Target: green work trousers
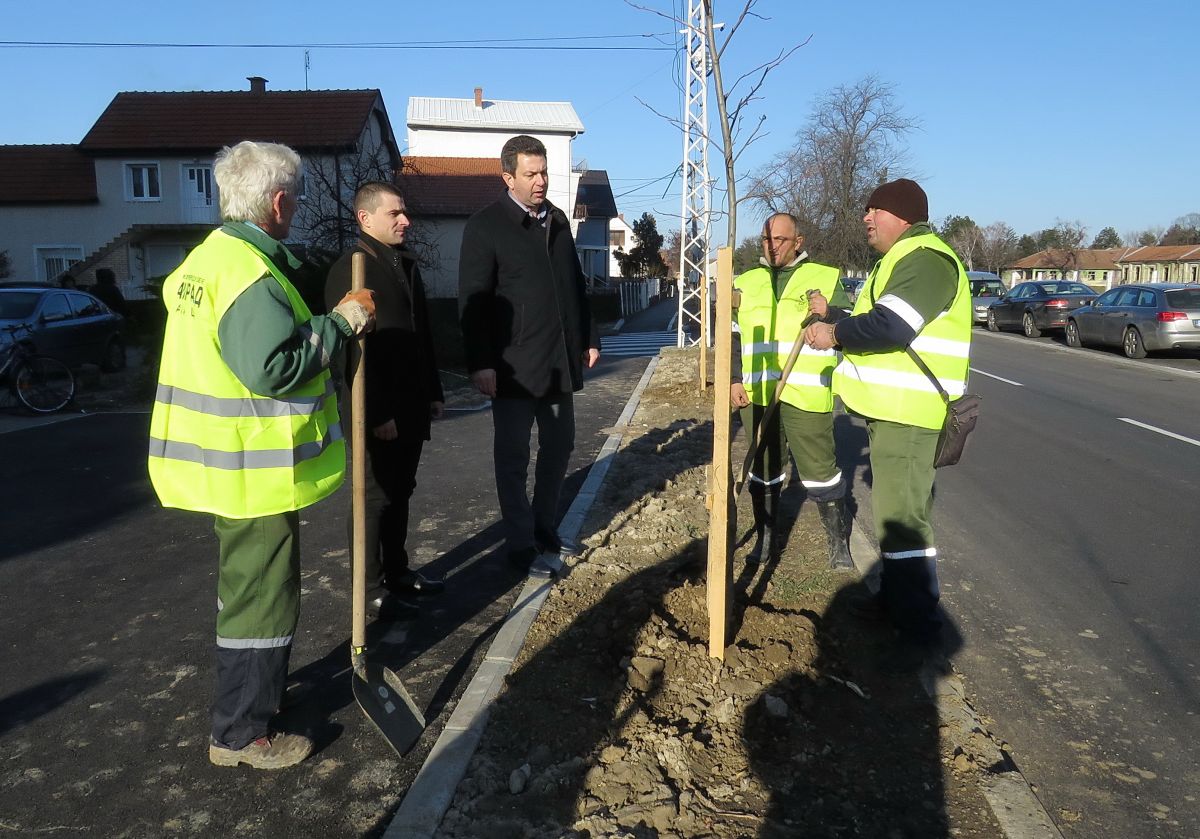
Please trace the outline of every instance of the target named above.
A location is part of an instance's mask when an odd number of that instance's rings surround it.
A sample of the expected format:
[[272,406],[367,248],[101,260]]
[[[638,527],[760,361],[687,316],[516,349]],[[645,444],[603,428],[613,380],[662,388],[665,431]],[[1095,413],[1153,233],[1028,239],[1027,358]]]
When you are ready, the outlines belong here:
[[[836,462],[833,435],[833,412],[810,412],[782,402],[764,434],[762,446],[752,465],[749,481],[769,486],[782,484],[787,464],[786,456],[789,449],[808,496],[815,501],[822,502],[843,498],[845,491],[845,483]],[[752,445],[766,407],[752,404],[740,410],[741,419]]]
[[936,549],[931,521],[935,469],[933,464],[939,430],[868,418],[872,488],[871,495],[875,529],[882,558],[881,592],[894,622],[908,635],[925,640],[935,635],[940,625],[936,610],[940,594],[936,568]]
[[212,739],[219,745],[238,750],[257,738],[267,735],[270,718],[276,713],[284,693],[292,641],[300,615],[299,512],[286,513],[249,519],[216,518],[214,527],[219,543],[218,609],[217,620],[217,690],[212,712]]

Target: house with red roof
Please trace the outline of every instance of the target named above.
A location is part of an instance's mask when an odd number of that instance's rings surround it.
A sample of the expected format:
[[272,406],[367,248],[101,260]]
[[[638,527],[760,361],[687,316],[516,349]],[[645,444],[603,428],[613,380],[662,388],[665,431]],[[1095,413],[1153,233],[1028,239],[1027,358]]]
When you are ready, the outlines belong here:
[[69,271],[82,286],[92,283],[96,267],[112,268],[127,299],[145,298],[145,283],[167,275],[220,220],[211,166],[219,149],[246,139],[283,143],[297,150],[305,161],[304,193],[288,242],[300,249],[316,246],[338,253],[353,241],[352,193],[361,173],[390,180],[401,165],[401,155],[379,90],[315,91],[268,91],[265,78],[251,77],[249,90],[213,92],[119,92],[77,145],[0,146],[0,250],[8,251],[13,279],[53,282]]

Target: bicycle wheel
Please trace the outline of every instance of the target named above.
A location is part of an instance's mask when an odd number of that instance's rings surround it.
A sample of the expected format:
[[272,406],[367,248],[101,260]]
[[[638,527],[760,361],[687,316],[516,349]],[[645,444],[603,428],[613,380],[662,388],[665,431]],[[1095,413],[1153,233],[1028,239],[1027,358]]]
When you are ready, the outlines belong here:
[[15,376],[16,393],[21,402],[33,412],[46,413],[58,411],[70,402],[75,392],[75,380],[69,368],[63,362],[44,356],[34,356],[21,361]]

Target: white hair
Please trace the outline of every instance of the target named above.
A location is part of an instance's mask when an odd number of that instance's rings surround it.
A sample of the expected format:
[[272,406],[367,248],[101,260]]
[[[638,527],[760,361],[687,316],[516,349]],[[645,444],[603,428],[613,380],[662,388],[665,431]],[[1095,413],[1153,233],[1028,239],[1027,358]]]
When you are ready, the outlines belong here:
[[220,212],[223,220],[261,223],[270,220],[273,196],[281,191],[295,195],[300,182],[302,165],[299,155],[289,147],[281,144],[250,141],[242,141],[231,147],[225,147],[217,155],[214,167],[214,175],[219,191]]

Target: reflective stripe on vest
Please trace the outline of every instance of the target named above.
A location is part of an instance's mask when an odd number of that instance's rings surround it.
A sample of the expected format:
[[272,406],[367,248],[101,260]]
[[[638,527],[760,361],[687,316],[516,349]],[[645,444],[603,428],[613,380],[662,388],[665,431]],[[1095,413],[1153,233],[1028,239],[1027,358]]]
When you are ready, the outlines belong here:
[[319,341],[306,324],[313,316],[291,283],[252,245],[218,230],[211,234],[163,283],[163,300],[169,310],[150,435],[149,473],[162,505],[212,513],[230,518],[251,518],[297,510],[325,497],[341,486],[345,465],[345,447],[337,413],[336,394],[327,369],[284,396],[268,397],[252,393],[239,381],[222,359],[218,328],[222,316],[244,290],[267,275],[282,286],[292,308],[293,322],[306,341]]
[[[809,312],[806,291],[817,288],[827,299],[832,299],[839,275],[837,268],[804,261],[789,275],[779,300],[775,296],[771,270],[765,267],[754,268],[736,278],[734,285],[742,293],[737,315],[737,328],[741,337],[743,381],[752,404],[766,405],[772,398],[788,356],[801,332],[801,324]],[[837,354],[832,350],[816,350],[803,345],[780,396],[781,401],[807,411],[825,413],[832,411],[832,372],[837,362]]]
[[[861,354],[845,351],[833,377],[833,387],[848,409],[867,417],[940,430],[946,417],[945,403],[932,383],[903,350]],[[951,248],[933,234],[921,234],[899,240],[878,263],[859,294],[852,314],[861,315],[879,304],[896,264],[905,256],[921,248],[938,251],[951,257],[958,270],[957,292],[949,307],[921,329],[911,346],[930,369],[952,399],[965,394],[972,321],[969,286],[964,268]]]

